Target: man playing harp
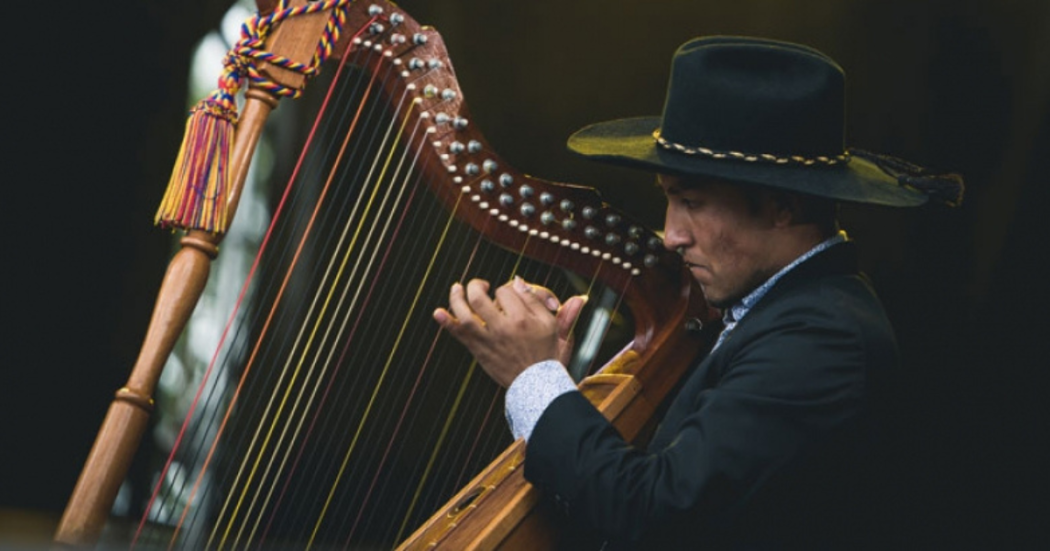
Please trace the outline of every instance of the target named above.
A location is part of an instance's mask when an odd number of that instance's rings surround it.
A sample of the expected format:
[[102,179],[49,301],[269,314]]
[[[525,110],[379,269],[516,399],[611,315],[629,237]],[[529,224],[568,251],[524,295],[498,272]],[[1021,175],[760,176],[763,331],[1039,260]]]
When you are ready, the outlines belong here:
[[958,175],[937,175],[902,160],[844,147],[844,74],[834,60],[807,46],[746,37],[706,37],[687,42],[675,52],[663,116],[610,121],[583,128],[569,139],[569,148],[587,157],[653,172],[667,201],[663,245],[680,253],[710,304],[723,310],[725,327],[712,351],[698,360],[671,400],[647,448],[630,446],[580,392],[563,367],[569,354],[569,330],[583,302],[577,296],[561,304],[549,291],[518,279],[489,293],[489,284],[481,280],[452,285],[448,309],[437,309],[433,318],[467,347],[493,379],[507,388],[506,409],[513,435],[526,440],[525,477],[551,497],[558,508],[610,548],[847,547],[867,541],[873,524],[864,512],[865,460],[873,449],[875,383],[899,363],[893,330],[868,280],[858,270],[855,245],[837,225],[838,202],[910,207],[935,199],[957,205],[963,186]]

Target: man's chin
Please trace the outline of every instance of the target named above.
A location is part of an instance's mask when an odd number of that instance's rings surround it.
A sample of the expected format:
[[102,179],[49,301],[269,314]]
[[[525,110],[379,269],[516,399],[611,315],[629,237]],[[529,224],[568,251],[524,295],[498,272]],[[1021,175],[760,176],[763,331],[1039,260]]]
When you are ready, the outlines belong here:
[[740,301],[744,295],[742,294],[731,294],[714,292],[706,286],[702,284],[700,286],[703,291],[706,302],[711,306],[718,309],[726,309]]
[[733,304],[733,301],[729,300],[713,300],[707,297],[707,303],[711,306],[718,309],[723,309],[727,308]]
[[704,293],[705,301],[711,306],[720,309],[726,308],[732,304],[732,300],[723,296],[720,296],[716,293],[712,294],[708,288],[705,285],[699,284]]

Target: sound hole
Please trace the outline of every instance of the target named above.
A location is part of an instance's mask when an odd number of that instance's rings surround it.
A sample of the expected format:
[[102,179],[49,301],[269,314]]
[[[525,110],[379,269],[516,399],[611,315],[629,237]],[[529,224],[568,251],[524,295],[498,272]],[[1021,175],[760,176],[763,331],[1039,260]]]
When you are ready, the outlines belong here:
[[485,489],[484,487],[478,487],[460,501],[456,505],[447,515],[451,518],[457,516],[466,510],[484,493]]

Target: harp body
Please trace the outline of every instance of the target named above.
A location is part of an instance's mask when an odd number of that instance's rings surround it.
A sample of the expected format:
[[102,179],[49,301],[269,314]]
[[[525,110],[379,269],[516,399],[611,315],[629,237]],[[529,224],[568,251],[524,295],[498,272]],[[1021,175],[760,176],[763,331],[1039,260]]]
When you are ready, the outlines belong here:
[[[430,196],[460,224],[470,228],[500,248],[589,278],[619,294],[634,320],[634,339],[599,372],[584,379],[579,387],[629,441],[639,437],[666,395],[713,339],[717,318],[677,256],[664,250],[659,238],[625,213],[606,203],[590,188],[546,181],[517,171],[499,156],[474,126],[439,32],[422,26],[389,1],[351,2],[346,8],[344,30],[325,71],[351,58],[362,75],[387,75],[373,80],[372,101],[398,106],[393,119],[403,128],[415,128],[403,146]],[[117,393],[56,534],[57,542],[78,545],[90,544],[97,539],[146,426],[159,376],[201,293],[222,236],[191,230],[186,233],[165,277],[143,347],[127,385]],[[540,504],[541,494],[523,479],[524,445],[519,441],[511,445],[400,544],[402,549],[535,548],[553,547],[559,535]],[[230,219],[264,122],[278,100],[264,90],[250,89],[238,126],[232,163],[235,184],[230,197]],[[280,25],[267,43],[273,52],[305,62],[312,54],[329,15],[323,12],[290,19]],[[276,67],[263,68],[270,78],[294,86],[302,85],[302,76]],[[447,291],[449,281],[435,286]],[[428,309],[417,314],[428,318]]]

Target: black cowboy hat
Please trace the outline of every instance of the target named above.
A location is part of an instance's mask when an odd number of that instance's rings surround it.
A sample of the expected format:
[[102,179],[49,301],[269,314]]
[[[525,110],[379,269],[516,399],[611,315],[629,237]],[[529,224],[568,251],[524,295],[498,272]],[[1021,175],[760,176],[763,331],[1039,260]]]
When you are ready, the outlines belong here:
[[786,42],[747,37],[716,36],[694,39],[679,47],[673,58],[671,75],[662,116],[623,119],[599,123],[581,129],[568,139],[569,149],[595,160],[678,175],[711,177],[734,182],[763,185],[845,201],[893,206],[919,206],[932,197],[955,206],[962,198],[962,178],[954,174],[939,174],[893,157],[845,147],[844,71],[830,58],[814,48]]

